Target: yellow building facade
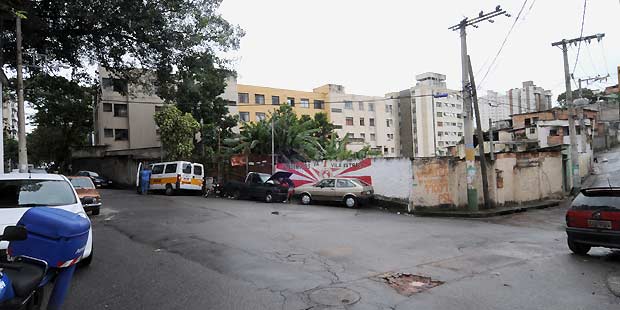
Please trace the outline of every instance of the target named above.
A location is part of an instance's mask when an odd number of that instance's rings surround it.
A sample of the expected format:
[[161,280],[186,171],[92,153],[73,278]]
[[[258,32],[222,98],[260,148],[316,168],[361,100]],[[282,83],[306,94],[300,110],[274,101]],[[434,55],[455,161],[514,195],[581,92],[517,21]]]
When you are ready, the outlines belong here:
[[328,88],[324,87],[315,88],[312,92],[249,85],[237,84],[238,99],[236,105],[241,123],[248,122],[254,122],[268,118],[271,113],[282,105],[288,105],[293,107],[293,111],[299,116],[306,115],[313,117],[316,113],[323,112],[329,116],[329,109],[327,101],[328,95]]

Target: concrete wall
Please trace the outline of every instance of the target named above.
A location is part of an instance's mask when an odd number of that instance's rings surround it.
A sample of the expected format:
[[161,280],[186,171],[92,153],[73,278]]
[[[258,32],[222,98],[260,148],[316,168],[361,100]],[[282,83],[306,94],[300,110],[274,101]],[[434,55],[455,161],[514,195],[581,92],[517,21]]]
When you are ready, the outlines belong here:
[[87,158],[73,159],[72,164],[72,172],[76,172],[82,170],[94,171],[112,180],[116,186],[125,187],[135,187],[136,175],[139,161],[128,157],[119,156],[117,157],[93,158]]
[[370,159],[345,161],[339,161],[333,160],[286,164],[282,163],[277,165],[277,171],[288,171],[292,173],[291,180],[298,186],[304,184],[317,182],[322,179],[332,177],[344,177],[357,178],[373,185],[376,195],[387,198],[401,200],[409,200],[413,183],[412,177],[413,173],[411,160],[404,158],[374,158]]

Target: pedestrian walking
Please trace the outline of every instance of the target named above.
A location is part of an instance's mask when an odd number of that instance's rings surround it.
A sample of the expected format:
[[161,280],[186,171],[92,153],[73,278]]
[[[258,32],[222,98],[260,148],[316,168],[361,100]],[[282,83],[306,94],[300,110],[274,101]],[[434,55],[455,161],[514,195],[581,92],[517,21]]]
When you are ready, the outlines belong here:
[[150,185],[151,169],[150,171],[147,167],[140,172],[140,190],[142,195],[147,195]]

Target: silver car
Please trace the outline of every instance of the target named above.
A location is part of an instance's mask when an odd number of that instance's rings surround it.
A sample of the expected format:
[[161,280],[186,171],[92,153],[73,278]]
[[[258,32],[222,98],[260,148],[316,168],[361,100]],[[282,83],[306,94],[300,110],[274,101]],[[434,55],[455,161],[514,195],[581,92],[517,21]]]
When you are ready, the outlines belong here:
[[353,208],[373,198],[374,190],[372,186],[358,179],[346,178],[328,178],[313,184],[308,184],[295,188],[295,192],[300,198],[302,204],[307,205],[315,201],[336,202],[343,202],[348,208]]

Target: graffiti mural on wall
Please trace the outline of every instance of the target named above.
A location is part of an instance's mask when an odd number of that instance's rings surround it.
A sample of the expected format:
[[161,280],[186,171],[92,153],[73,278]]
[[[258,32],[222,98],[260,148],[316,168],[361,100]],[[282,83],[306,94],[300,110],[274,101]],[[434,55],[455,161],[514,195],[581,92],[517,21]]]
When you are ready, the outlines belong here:
[[416,170],[415,176],[419,186],[423,188],[425,194],[431,197],[435,197],[438,201],[439,204],[454,204],[454,203],[449,190],[449,171],[447,163],[427,163]]
[[291,179],[294,183],[296,187],[305,184],[318,182],[322,179],[334,177],[347,178],[353,178],[361,180],[372,185],[372,178],[366,170],[372,165],[371,158],[358,161],[319,161],[313,162],[279,163],[276,167],[277,171],[286,171],[292,173]]

